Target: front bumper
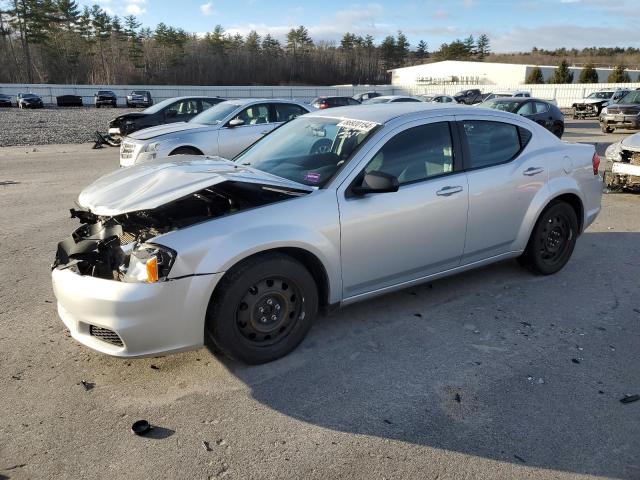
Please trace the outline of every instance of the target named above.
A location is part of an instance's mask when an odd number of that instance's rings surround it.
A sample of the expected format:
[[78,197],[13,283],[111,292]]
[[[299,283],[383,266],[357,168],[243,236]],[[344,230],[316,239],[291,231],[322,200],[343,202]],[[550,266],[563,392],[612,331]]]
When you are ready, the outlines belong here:
[[[77,341],[97,351],[117,357],[142,357],[197,348],[204,344],[204,324],[207,306],[212,292],[223,273],[194,276],[150,284],[146,283],[128,283],[80,275],[68,269],[56,269],[52,271],[53,290],[58,302],[58,314]],[[94,333],[100,329],[107,329],[119,336],[120,344],[110,343]]]
[[599,120],[601,124],[609,127],[627,129],[640,129],[640,116],[636,115],[618,114],[608,114],[604,115],[601,115]]

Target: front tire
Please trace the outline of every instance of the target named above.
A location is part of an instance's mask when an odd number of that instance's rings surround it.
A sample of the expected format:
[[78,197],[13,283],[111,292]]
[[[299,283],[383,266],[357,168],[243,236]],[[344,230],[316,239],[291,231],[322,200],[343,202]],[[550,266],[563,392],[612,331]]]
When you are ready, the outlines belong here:
[[615,129],[608,126],[604,124],[601,127],[601,131],[604,133],[613,133]]
[[570,258],[574,249],[578,234],[578,221],[576,213],[572,206],[565,202],[559,201],[550,205],[543,211],[535,225],[526,248],[522,256],[517,260],[535,273],[542,275],[548,275],[556,273],[564,267]]
[[265,253],[248,259],[228,271],[212,296],[206,313],[205,336],[213,343],[213,347],[231,358],[250,364],[261,364],[275,360],[291,352],[305,337],[312,325],[318,311],[318,288],[312,276],[304,266],[292,257],[279,253]]

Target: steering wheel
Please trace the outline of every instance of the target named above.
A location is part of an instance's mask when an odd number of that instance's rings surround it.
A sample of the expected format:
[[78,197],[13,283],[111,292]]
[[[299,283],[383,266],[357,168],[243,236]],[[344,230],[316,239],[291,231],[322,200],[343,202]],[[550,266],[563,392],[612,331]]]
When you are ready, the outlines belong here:
[[325,138],[315,141],[310,150],[310,154],[319,154],[331,152],[332,140]]

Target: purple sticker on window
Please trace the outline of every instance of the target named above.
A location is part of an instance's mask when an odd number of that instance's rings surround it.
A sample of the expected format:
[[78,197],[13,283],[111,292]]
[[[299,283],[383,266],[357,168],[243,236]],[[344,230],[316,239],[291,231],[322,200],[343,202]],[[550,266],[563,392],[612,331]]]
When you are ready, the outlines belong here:
[[320,173],[310,172],[308,173],[307,173],[304,180],[310,183],[319,183],[321,177]]

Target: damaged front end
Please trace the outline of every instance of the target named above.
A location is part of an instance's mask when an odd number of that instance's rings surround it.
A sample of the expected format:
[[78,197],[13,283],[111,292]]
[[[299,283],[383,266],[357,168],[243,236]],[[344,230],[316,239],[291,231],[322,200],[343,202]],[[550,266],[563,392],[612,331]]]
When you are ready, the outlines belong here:
[[606,183],[608,188],[613,191],[628,190],[640,191],[640,148],[636,149],[632,149],[619,143],[611,145],[607,150],[606,156],[612,163],[611,171],[606,173]]
[[227,181],[203,189],[155,208],[128,212],[117,215],[96,215],[88,209],[71,209],[71,218],[77,218],[82,224],[71,236],[59,243],[52,269],[70,269],[80,275],[124,282],[142,282],[153,283],[170,279],[169,274],[177,256],[174,250],[154,242],[156,237],[205,221],[298,196],[304,192],[251,183]]

